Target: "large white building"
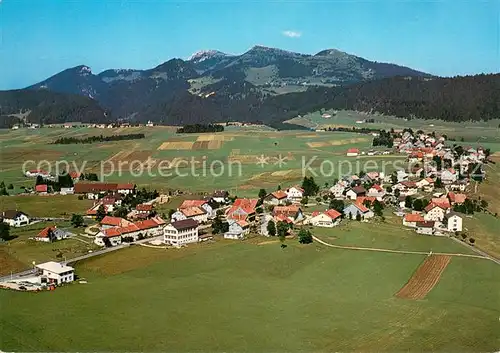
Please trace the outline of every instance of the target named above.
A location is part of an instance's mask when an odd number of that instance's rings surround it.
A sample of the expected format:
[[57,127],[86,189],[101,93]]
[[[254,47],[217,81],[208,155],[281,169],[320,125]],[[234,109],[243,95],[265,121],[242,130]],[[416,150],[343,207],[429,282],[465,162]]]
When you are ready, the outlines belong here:
[[446,223],[447,229],[448,231],[453,232],[462,231],[463,227],[462,222],[463,224],[463,220],[462,218],[458,213],[451,211],[444,216],[444,222]]
[[40,264],[35,266],[41,273],[41,278],[42,282],[53,283],[57,285],[64,283],[68,283],[74,281],[74,268],[63,264],[52,261]]
[[163,231],[164,237],[164,243],[169,244],[176,247],[179,247],[185,244],[199,242],[198,227],[198,222],[193,219],[185,219],[179,221],[173,222],[168,225],[164,227]]

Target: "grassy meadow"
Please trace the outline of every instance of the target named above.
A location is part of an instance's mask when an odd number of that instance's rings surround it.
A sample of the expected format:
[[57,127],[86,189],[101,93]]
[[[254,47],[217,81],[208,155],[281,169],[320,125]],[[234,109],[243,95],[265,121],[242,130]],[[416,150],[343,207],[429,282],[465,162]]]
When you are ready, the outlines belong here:
[[77,273],[89,283],[70,285],[52,292],[34,294],[0,291],[0,302],[4,303],[0,320],[0,349],[8,351],[237,351],[297,351],[394,351],[475,352],[496,350],[500,343],[498,331],[500,271],[498,265],[484,260],[453,258],[438,284],[423,301],[396,299],[394,295],[405,283],[426,256],[359,252],[333,249],[316,244],[301,246],[294,240],[286,240],[289,246],[283,250],[277,243],[263,244],[252,240],[242,242],[217,241],[211,244],[200,244],[179,250],[163,250],[133,247],[77,264]]
[[[213,134],[177,134],[171,127],[102,129],[88,128],[44,128],[36,130],[25,129],[0,133],[1,161],[0,181],[14,185],[13,193],[20,192],[20,186],[33,186],[35,180],[26,178],[22,174],[24,161],[33,161],[26,169],[34,169],[40,161],[45,161],[53,167],[59,161],[68,161],[72,170],[74,166],[87,172],[105,173],[103,178],[108,181],[133,182],[139,185],[159,189],[178,189],[210,192],[216,189],[228,189],[238,195],[252,195],[261,187],[273,189],[279,184],[290,185],[301,181],[303,166],[308,166],[319,175],[321,163],[325,163],[323,169],[325,177],[317,176],[319,182],[329,182],[340,175],[362,169],[365,158],[359,160],[360,165],[343,165],[339,168],[339,162],[346,160],[345,151],[353,146],[367,152],[371,145],[371,136],[349,133],[319,133],[311,131],[285,131],[279,132],[263,127],[243,127],[229,126],[226,132]],[[56,145],[52,144],[58,137],[65,136],[83,137],[97,135],[124,134],[145,133],[146,139],[88,144]],[[377,165],[369,168],[381,169],[384,162],[387,170],[394,170],[392,163],[402,158],[399,156],[369,157]],[[259,156],[266,157],[264,165],[257,165]],[[281,155],[284,164],[279,166],[277,162]],[[141,162],[144,166],[143,173],[139,172]],[[45,170],[48,166],[40,165]]]

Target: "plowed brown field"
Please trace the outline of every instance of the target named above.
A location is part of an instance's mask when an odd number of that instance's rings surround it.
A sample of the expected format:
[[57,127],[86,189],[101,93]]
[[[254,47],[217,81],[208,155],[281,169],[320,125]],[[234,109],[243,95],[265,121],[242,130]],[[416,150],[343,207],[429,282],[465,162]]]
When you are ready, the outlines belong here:
[[432,289],[438,282],[443,272],[451,259],[451,256],[439,255],[431,255],[422,263],[403,288],[402,288],[396,293],[396,297],[407,299],[415,299],[413,300],[423,299]]

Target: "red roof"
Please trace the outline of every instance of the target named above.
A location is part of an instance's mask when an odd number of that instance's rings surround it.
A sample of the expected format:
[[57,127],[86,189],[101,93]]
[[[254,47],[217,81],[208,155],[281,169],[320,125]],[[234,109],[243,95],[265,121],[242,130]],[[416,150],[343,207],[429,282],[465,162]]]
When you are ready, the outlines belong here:
[[294,216],[300,211],[300,207],[297,205],[292,205],[288,206],[278,206],[274,207],[273,212],[274,215],[282,214],[288,217],[290,216]]
[[110,228],[105,230],[104,229],[103,233],[105,236],[110,238],[112,237],[121,236],[121,234],[119,228]]
[[448,194],[449,200],[453,203],[457,203],[459,204],[464,203],[467,198],[467,195],[463,194],[457,194],[453,192],[449,192]]
[[412,214],[407,214],[404,216],[404,220],[407,222],[423,222],[425,221],[422,215],[418,213],[410,213]]
[[378,191],[379,192],[383,191],[383,189],[379,184],[375,184],[370,187]]
[[49,173],[43,170],[30,170],[29,172],[33,174],[39,173],[38,174],[48,175]]
[[136,206],[136,210],[139,211],[148,211],[146,212],[152,211],[153,207],[151,204],[139,204]]
[[44,184],[39,184],[41,185],[36,185],[35,187],[35,191],[38,192],[47,192],[48,190],[48,186]]
[[357,203],[364,204],[365,201],[369,201],[371,205],[376,199],[375,197],[369,197],[363,196],[361,197],[357,197],[356,200]]
[[147,219],[147,220],[136,222],[135,224],[140,230],[144,230],[157,227],[160,225],[152,219]]
[[46,227],[39,232],[37,236],[39,238],[44,238],[48,237],[49,230],[55,231],[54,230],[57,228],[56,225],[52,225],[54,226],[50,226]]
[[450,208],[451,206],[449,199],[445,197],[440,197],[442,198],[433,198],[431,199],[431,203],[435,204],[440,206],[441,208],[446,209]]
[[181,209],[186,208],[196,207],[200,207],[208,202],[204,200],[185,200],[181,205],[179,208]]
[[117,227],[120,226],[126,226],[131,224],[131,222],[130,222],[125,219],[118,217],[105,216],[101,221],[101,225],[108,225]]
[[248,199],[242,198],[244,199],[236,199],[233,205],[234,206],[246,207],[255,208],[258,202],[258,199]]
[[369,211],[369,209],[362,204],[361,204],[357,202],[356,202],[352,204],[360,210],[360,211],[364,213]]
[[341,217],[341,213],[336,210],[332,209],[330,209],[324,212],[324,214],[328,216],[333,220],[337,219],[337,218]]
[[271,195],[275,198],[279,200],[286,198],[287,196],[286,192],[285,192],[282,190],[277,190],[279,191],[272,192]]
[[347,153],[359,153],[359,149],[355,148],[349,148],[347,151]]
[[79,182],[74,185],[74,192],[77,193],[103,192],[107,191],[128,190],[134,190],[134,184],[129,184],[105,183],[97,182],[93,183],[87,182]]
[[81,175],[82,174],[77,172],[73,171],[69,173],[69,174],[72,179],[76,179],[80,177]]
[[416,182],[414,181],[403,181],[399,183],[407,188],[416,188],[417,186],[416,187]]
[[120,190],[133,190],[135,187],[135,185],[131,183],[118,183],[117,185],[117,189]]

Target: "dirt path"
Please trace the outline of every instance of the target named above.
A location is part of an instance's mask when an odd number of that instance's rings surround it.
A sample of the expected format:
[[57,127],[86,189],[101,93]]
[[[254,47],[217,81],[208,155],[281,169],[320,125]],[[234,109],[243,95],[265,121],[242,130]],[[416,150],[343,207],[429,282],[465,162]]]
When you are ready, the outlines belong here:
[[[390,253],[409,254],[420,255],[429,255],[429,252],[419,251],[396,250],[379,248],[364,247],[348,246],[336,245],[330,244],[320,239],[313,235],[313,239],[319,243],[329,247],[340,249],[352,250],[365,251],[381,252]],[[452,253],[446,253],[434,252],[431,254],[438,255],[450,256],[461,257],[474,258],[486,260],[491,260],[489,257],[477,255],[468,254]]]
[[396,297],[406,299],[411,299],[416,300],[423,299],[434,287],[438,283],[441,276],[451,259],[451,256],[435,255],[431,255],[426,258],[409,280],[396,294]]

